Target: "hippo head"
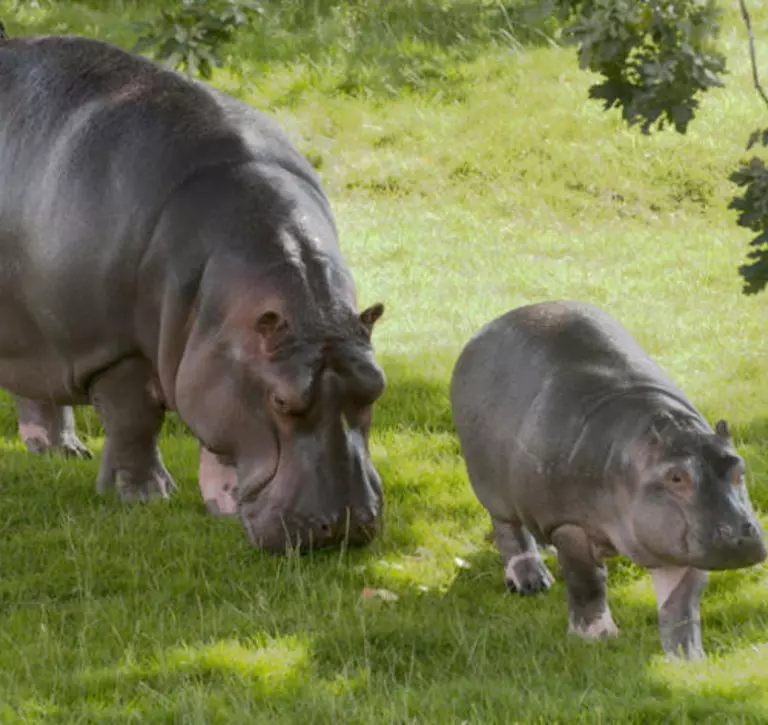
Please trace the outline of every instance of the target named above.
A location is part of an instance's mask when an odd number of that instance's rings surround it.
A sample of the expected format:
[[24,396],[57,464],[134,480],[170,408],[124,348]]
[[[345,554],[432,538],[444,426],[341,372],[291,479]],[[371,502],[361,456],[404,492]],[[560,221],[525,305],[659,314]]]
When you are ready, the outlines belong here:
[[245,302],[199,310],[175,377],[175,406],[182,418],[209,450],[237,469],[237,504],[243,527],[252,543],[271,551],[318,548],[345,541],[353,545],[368,543],[376,534],[382,509],[382,483],[371,461],[367,446],[373,405],[385,388],[384,374],[375,360],[370,340],[374,324],[384,311],[380,303],[358,313],[347,302],[321,314],[315,307],[298,314],[295,306],[274,296],[251,303]]
[[681,425],[671,417],[663,416],[656,420],[643,440],[637,471],[638,485],[631,508],[632,527],[637,541],[656,565],[688,566],[705,570],[736,569],[756,564],[766,559],[766,549],[760,524],[754,515],[744,478],[745,464],[733,447],[727,423],[723,420],[717,422],[714,435],[697,427]]

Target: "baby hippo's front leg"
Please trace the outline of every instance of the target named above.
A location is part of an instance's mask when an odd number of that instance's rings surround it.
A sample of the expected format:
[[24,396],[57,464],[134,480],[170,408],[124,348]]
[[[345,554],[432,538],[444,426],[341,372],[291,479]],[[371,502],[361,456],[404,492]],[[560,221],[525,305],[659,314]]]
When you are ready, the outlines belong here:
[[665,654],[686,659],[699,659],[704,657],[701,634],[701,624],[699,610],[700,597],[708,578],[707,571],[686,567],[664,567],[651,570],[656,596],[662,647]]

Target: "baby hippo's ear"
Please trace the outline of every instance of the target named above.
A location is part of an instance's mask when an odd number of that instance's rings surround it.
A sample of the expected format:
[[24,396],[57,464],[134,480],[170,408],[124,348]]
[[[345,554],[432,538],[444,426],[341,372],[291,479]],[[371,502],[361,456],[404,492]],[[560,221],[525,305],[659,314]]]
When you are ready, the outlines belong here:
[[269,355],[274,351],[281,341],[287,328],[287,321],[277,312],[271,310],[261,314],[257,321],[256,326],[260,340],[262,352]]
[[731,437],[729,427],[727,421],[723,419],[721,419],[716,422],[715,431],[716,435],[726,441],[730,441]]
[[369,337],[375,324],[384,312],[384,305],[381,303],[377,303],[361,312],[359,318]]

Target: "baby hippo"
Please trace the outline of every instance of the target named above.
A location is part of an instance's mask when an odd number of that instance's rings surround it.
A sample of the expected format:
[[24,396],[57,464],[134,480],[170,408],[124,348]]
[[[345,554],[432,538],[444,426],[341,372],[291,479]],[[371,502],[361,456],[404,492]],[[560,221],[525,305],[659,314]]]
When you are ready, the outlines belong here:
[[505,563],[507,587],[524,595],[546,591],[554,580],[538,554],[537,544],[555,546],[566,588],[570,631],[591,639],[617,634],[607,603],[605,558],[620,554],[651,571],[656,596],[662,647],[666,654],[698,659],[703,656],[698,602],[709,570],[737,569],[757,564],[766,558],[765,542],[745,485],[745,464],[734,448],[726,421],[718,420],[714,431],[683,393],[617,321],[593,305],[569,301],[552,301],[516,308],[486,325],[470,340],[457,361],[451,384],[452,410],[471,485],[492,519],[497,546]]

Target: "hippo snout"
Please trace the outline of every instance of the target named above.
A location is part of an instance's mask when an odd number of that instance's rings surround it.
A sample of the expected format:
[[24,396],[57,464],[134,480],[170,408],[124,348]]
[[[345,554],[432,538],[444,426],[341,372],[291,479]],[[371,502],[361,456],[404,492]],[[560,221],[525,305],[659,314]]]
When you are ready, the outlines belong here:
[[747,567],[757,564],[765,560],[768,555],[762,530],[759,524],[754,521],[741,521],[733,524],[719,524],[715,529],[713,537],[713,555],[717,561],[717,565],[709,566],[710,569],[731,569]]
[[328,515],[303,515],[293,512],[273,512],[253,511],[247,504],[241,508],[241,521],[250,541],[256,546],[274,553],[284,553],[290,549],[302,552],[336,546],[344,543],[351,546],[363,546],[369,543],[377,536],[379,529],[379,517],[377,511],[370,507],[346,507]]

